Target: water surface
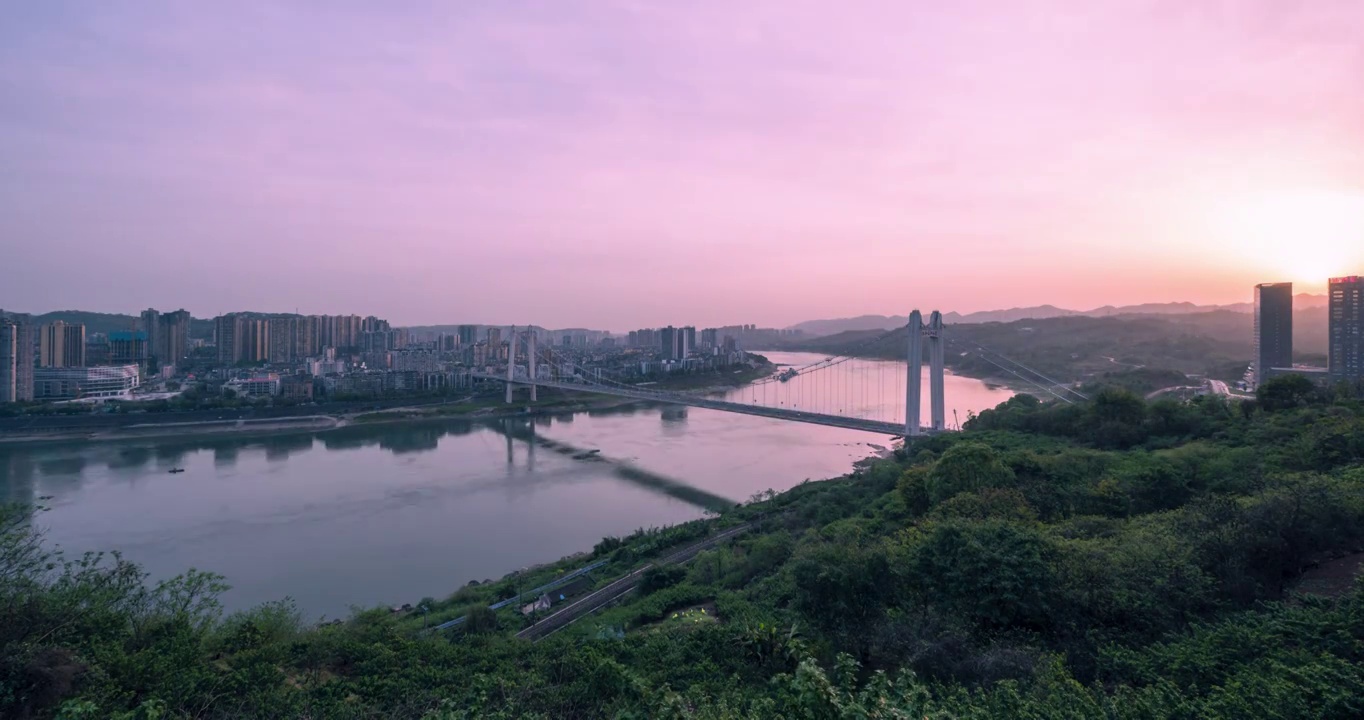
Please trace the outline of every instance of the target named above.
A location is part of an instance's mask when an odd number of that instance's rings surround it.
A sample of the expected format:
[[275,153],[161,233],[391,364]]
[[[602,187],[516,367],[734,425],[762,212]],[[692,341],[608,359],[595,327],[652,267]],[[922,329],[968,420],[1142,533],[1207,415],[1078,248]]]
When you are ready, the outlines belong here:
[[[233,588],[222,599],[231,610],[290,595],[310,617],[346,615],[351,607],[414,602],[425,596],[444,597],[471,580],[483,580],[591,548],[601,537],[700,518],[705,510],[617,476],[609,465],[573,459],[517,438],[526,427],[443,421],[414,424],[354,426],[330,432],[244,439],[226,436],[0,449],[0,499],[26,501],[45,495],[52,510],[40,516],[49,538],[69,552],[119,550],[159,580],[193,567],[224,574]],[[534,419],[536,434],[605,454],[739,502],[767,489],[785,490],[802,481],[840,475],[890,438],[866,433],[707,410],[634,406]],[[903,363],[860,362],[825,372],[877,378],[878,391],[852,392],[850,378],[797,379],[767,389],[771,403],[782,393],[812,410],[819,404],[853,405],[891,421],[903,415]],[[1012,393],[968,378],[947,377],[948,419],[999,404]],[[774,362],[805,364],[820,357],[801,353],[769,353]],[[761,388],[729,392],[734,401],[758,402]],[[882,379],[898,372],[900,384]]]

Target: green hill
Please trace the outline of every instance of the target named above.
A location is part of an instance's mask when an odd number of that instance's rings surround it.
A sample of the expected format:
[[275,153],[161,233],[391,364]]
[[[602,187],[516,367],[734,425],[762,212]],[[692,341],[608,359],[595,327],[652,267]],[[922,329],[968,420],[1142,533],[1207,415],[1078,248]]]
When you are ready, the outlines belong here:
[[71,324],[85,324],[87,335],[97,333],[107,334],[113,332],[135,330],[139,329],[140,320],[137,316],[113,313],[103,313],[73,310],[51,312],[33,316],[35,323],[42,324],[61,321]]
[[[43,718],[697,718],[1089,718],[1115,720],[1174,718],[1354,718],[1364,713],[1364,586],[1354,582],[1364,547],[1364,403],[1315,390],[1297,377],[1275,380],[1255,402],[1155,402],[1113,389],[1077,406],[1050,406],[1021,395],[969,422],[964,432],[925,438],[851,475],[759,497],[716,518],[604,540],[591,553],[499,581],[468,586],[444,600],[422,599],[412,611],[367,610],[339,623],[309,628],[287,600],[221,619],[215,601],[222,579],[197,571],[152,588],[135,567],[114,557],[53,566],[24,512],[10,510],[0,522],[0,716]],[[685,563],[644,570],[637,588],[535,644],[513,637],[535,620],[489,605],[594,561],[605,564],[563,589],[573,598],[741,523],[751,529]],[[434,633],[425,629],[462,616],[463,623]]]
[[[1018,361],[1060,381],[1077,382],[1138,366],[1237,381],[1253,356],[1253,317],[1245,313],[1218,311],[1183,315],[1124,315],[1109,317],[1073,316],[999,323],[955,324],[947,327],[948,349],[945,362],[956,372],[979,377],[1009,377],[977,350],[981,347]],[[897,359],[904,358],[906,340],[903,328],[887,334],[883,331],[847,332],[802,343],[798,348],[817,352]],[[1295,317],[1295,344],[1299,361],[1324,363],[1327,346],[1326,316],[1320,309],[1298,312]]]
[[[107,334],[113,332],[135,330],[140,329],[140,317],[132,315],[73,310],[62,310],[33,316],[35,323],[42,324],[61,321],[71,324],[85,324],[87,336],[96,333]],[[212,320],[206,319],[192,318],[190,332],[192,338],[212,339],[213,334]]]

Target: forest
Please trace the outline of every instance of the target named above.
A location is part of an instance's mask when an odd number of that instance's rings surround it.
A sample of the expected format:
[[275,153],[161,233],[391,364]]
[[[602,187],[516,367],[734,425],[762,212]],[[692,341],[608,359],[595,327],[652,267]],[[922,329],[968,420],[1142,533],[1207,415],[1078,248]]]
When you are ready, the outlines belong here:
[[[952,324],[946,334],[946,365],[954,371],[975,377],[990,377],[1008,381],[1014,379],[1000,364],[1012,366],[1000,356],[1016,361],[1057,380],[1070,383],[1102,381],[1106,376],[1141,369],[1211,377],[1230,382],[1240,380],[1254,354],[1253,316],[1247,313],[1219,311],[1181,315],[1124,315],[1105,317],[1078,316],[998,322]],[[887,359],[904,359],[906,343],[903,329],[895,331],[858,331],[817,338],[794,345],[793,349]],[[1325,366],[1327,346],[1326,313],[1320,309],[1295,312],[1294,327],[1295,362]]]
[[[1216,397],[1148,402],[1123,387],[1099,388],[1085,404],[1055,405],[1022,395],[968,420],[963,430],[915,440],[845,476],[762,495],[700,521],[603,540],[589,553],[518,576],[469,586],[444,599],[425,598],[403,612],[378,607],[320,627],[306,624],[288,599],[224,617],[216,597],[231,580],[195,570],[158,584],[116,554],[65,558],[43,544],[42,508],[8,507],[0,521],[0,718],[696,718],[1354,718],[1364,716],[1364,586],[1356,579],[1364,546],[1364,402],[1343,390],[1322,390],[1292,375],[1264,385],[1254,401],[1228,402]],[[513,636],[536,619],[487,605],[516,596],[522,587],[598,562],[575,591],[596,587],[700,538],[743,525],[751,529],[683,564],[657,566],[622,600],[534,644]]]

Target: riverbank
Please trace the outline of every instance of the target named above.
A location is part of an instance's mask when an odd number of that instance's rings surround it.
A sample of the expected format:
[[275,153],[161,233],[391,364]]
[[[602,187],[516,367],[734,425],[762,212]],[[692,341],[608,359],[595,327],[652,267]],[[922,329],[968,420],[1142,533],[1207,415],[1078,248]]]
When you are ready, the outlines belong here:
[[603,398],[593,402],[549,403],[537,405],[520,405],[512,409],[499,411],[490,405],[471,411],[439,413],[440,406],[414,406],[362,413],[334,415],[321,414],[278,418],[142,423],[94,429],[39,431],[25,434],[7,433],[0,436],[0,447],[23,445],[60,444],[76,442],[96,443],[174,438],[199,438],[219,436],[247,439],[254,437],[299,434],[322,434],[360,424],[369,425],[412,423],[435,420],[489,421],[573,412],[586,412],[613,408],[640,402],[621,398]]
[[[498,394],[472,395],[445,402],[420,402],[375,410],[328,413],[325,405],[297,409],[300,414],[265,418],[237,417],[201,419],[203,412],[193,414],[194,419],[176,419],[173,413],[130,413],[105,417],[79,416],[79,427],[24,427],[0,431],[0,447],[48,443],[100,442],[223,435],[246,438],[265,435],[308,433],[322,433],[357,424],[386,424],[435,420],[457,420],[484,421],[569,412],[586,412],[632,405],[641,401],[586,392],[570,394],[550,389],[541,389],[544,398],[534,403],[519,400],[508,406]],[[735,372],[733,379],[711,375],[678,377],[647,386],[659,390],[678,390],[700,394],[726,392],[770,375],[777,370],[774,364],[765,361],[760,367]]]

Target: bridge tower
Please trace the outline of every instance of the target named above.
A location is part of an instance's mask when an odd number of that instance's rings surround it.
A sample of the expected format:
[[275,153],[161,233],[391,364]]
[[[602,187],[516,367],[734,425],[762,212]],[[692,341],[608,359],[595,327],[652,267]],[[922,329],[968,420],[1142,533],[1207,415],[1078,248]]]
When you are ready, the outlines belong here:
[[514,382],[514,372],[516,356],[516,340],[515,327],[512,325],[508,346],[507,374],[505,396],[505,403],[510,405],[513,401]]
[[537,402],[536,367],[536,333],[533,327],[528,327],[528,379],[531,383],[529,387],[530,393],[530,402]]
[[930,384],[931,430],[938,431],[945,430],[945,401],[944,376],[945,352],[943,344],[943,323],[941,313],[935,310],[931,315],[929,322],[925,327],[921,312],[915,309],[910,315],[907,326],[907,377],[905,437],[922,435],[921,414],[923,350],[924,341],[927,340],[930,362]]
[[908,346],[907,357],[906,408],[906,420],[905,437],[921,435],[921,399],[922,349],[923,326],[921,312],[916,309],[910,314],[907,327]]
[[931,426],[934,431],[943,431],[945,427],[945,399],[944,376],[945,352],[942,334],[943,324],[941,313],[935,310],[931,315],[927,333],[930,367],[930,386]]

